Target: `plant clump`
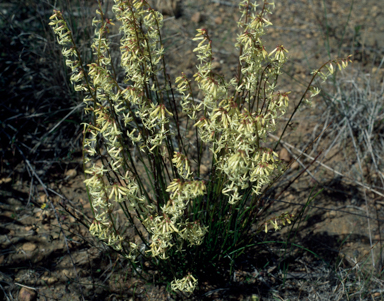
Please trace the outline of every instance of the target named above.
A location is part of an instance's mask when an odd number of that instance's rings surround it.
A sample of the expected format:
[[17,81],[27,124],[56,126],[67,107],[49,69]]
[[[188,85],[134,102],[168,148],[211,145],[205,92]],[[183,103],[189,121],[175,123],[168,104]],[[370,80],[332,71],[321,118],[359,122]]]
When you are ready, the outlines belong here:
[[[95,62],[85,64],[73,39],[71,31],[61,12],[56,10],[50,20],[67,65],[72,71],[71,80],[76,91],[83,92],[89,122],[84,123],[83,153],[86,178],[85,183],[95,219],[88,230],[128,260],[135,272],[145,277],[143,259],[148,260],[159,272],[157,280],[168,283],[171,289],[191,293],[197,286],[199,276],[204,272],[202,266],[215,268],[224,257],[235,259],[248,244],[251,225],[258,222],[258,231],[267,230],[270,224],[276,231],[293,217],[286,213],[268,222],[260,222],[263,211],[262,194],[286,170],[273,148],[267,147],[266,134],[275,130],[277,122],[286,112],[289,101],[289,92],[276,91],[278,78],[287,59],[288,51],[282,44],[268,52],[263,43],[266,28],[272,24],[268,19],[275,4],[265,1],[259,4],[246,0],[240,2],[241,17],[238,23],[241,32],[238,36],[236,46],[240,51],[238,71],[232,79],[228,80],[214,73],[212,65],[213,58],[212,43],[207,29],[198,29],[194,40],[199,42],[194,50],[199,61],[193,82],[183,73],[173,81],[167,73],[161,33],[163,15],[152,9],[146,0],[116,0],[113,9],[116,21],[106,18],[100,3],[94,20],[95,36],[91,47]],[[321,90],[311,84],[317,74],[325,79],[334,72],[334,66],[345,67],[349,59],[337,59],[324,64],[314,75],[304,94],[315,95]],[[120,40],[120,66],[113,64],[108,36],[111,26],[115,26],[114,22],[119,22],[122,36]],[[199,171],[206,149],[211,157],[211,171],[204,179]],[[127,233],[131,227],[140,236],[140,242],[131,241]],[[195,131],[195,141],[183,139],[184,132],[191,129]],[[203,98],[200,102],[194,96],[193,84],[202,93]],[[124,69],[124,81],[118,81],[117,68]],[[175,91],[182,95],[179,99],[175,95]]]

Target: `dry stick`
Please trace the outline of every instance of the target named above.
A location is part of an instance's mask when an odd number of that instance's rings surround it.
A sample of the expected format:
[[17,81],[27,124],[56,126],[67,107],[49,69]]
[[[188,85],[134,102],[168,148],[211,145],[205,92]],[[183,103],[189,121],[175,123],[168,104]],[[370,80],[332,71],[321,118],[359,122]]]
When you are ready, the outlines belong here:
[[38,290],[36,288],[28,286],[15,282],[14,284],[19,286],[34,290]]
[[276,198],[278,199],[283,193],[285,191],[299,178],[300,178],[303,173],[305,172],[309,172],[308,170],[311,165],[318,160],[318,158],[321,154],[321,150],[320,153],[310,162],[308,166],[303,169],[294,179],[290,181],[288,185],[278,194]]
[[30,191],[28,199],[27,206],[28,207],[30,203],[32,194],[33,182],[33,177],[31,178],[30,187]]
[[[72,205],[72,209],[86,219],[89,224],[89,226],[92,222],[85,214],[81,212],[77,209],[74,206],[73,202],[68,199],[64,196],[60,194],[54,190],[50,188],[46,187],[47,189],[48,190],[53,193],[60,197],[62,199],[68,202]],[[72,215],[69,211],[68,213],[70,213]]]
[[211,0],[211,2],[216,4],[221,5],[232,7],[236,7],[237,9],[237,5],[227,1]]
[[[326,151],[325,152],[324,151],[323,158],[326,158],[327,155],[330,151],[336,142],[339,141],[339,138],[342,133],[343,135],[344,129],[346,126],[346,124],[344,124],[342,128],[339,131],[337,135],[333,141],[331,143]],[[345,118],[341,121],[343,122],[345,119]],[[338,123],[341,124],[341,123],[342,122]]]
[[[38,181],[43,188],[48,200],[49,201],[55,215],[57,221],[60,227],[60,230],[63,235],[67,250],[67,252],[70,258],[72,265],[73,265],[76,276],[76,277],[79,281],[79,277],[77,271],[76,266],[74,262],[68,245],[67,238],[61,224],[57,213],[55,208],[50,200],[46,185],[44,184],[31,165],[28,159],[25,159],[25,160],[33,175]],[[82,286],[79,282],[79,286],[82,298],[85,301],[82,290]]]
[[53,131],[67,118],[74,112],[83,106],[85,105],[82,103],[80,103],[80,104],[72,108],[72,110],[56,124],[50,131],[45,134],[35,146],[32,150],[32,153],[36,151],[37,149],[41,144],[45,137],[51,133]]
[[62,118],[62,120],[55,125],[47,134],[51,133],[53,131],[68,117],[74,112],[78,109],[84,106],[84,103],[80,103],[80,104],[74,107],[66,116]]
[[[341,176],[350,180],[354,183],[362,187],[383,197],[384,197],[384,193],[382,193],[373,188],[362,183],[358,181],[351,179],[343,174],[333,169],[325,164],[318,161],[316,163],[331,171]],[[285,146],[293,149],[301,153],[301,151],[292,145],[282,140],[279,141]],[[280,139],[278,137],[270,133],[268,133],[269,136],[274,139],[276,140]],[[312,160],[315,158],[304,153],[303,154],[303,155]]]
[[371,157],[375,167],[376,168],[376,172],[381,175],[380,179],[381,179],[382,184],[384,184],[383,180],[384,178],[384,176],[382,172],[380,171],[374,155],[372,146],[371,142],[371,138],[370,140],[369,135],[366,129],[365,132],[364,139],[366,136],[366,142],[368,149],[368,150],[371,154]]
[[[325,133],[325,131],[330,123],[329,119],[329,115],[330,113],[328,110],[327,114],[328,116],[326,118],[326,122],[325,120],[324,125],[323,127],[321,136],[319,137],[313,147],[313,149],[309,155],[312,155],[317,149],[320,143],[322,137]],[[315,134],[314,132],[313,134]],[[314,131],[315,133],[315,130]]]
[[[353,144],[356,154],[358,161],[359,168],[362,176],[363,174],[362,166],[358,149],[356,145],[355,139],[353,134],[351,124],[350,126],[350,121],[347,119],[348,126]],[[367,219],[368,225],[369,236],[371,248],[372,264],[374,269],[375,268],[374,255],[372,245],[372,236],[370,224],[370,221],[371,220]],[[366,188],[364,191],[364,196],[366,207],[366,213],[368,217],[368,204],[366,194]]]
[[5,297],[6,297],[7,301],[10,301],[10,299],[9,299],[7,294],[5,290],[1,284],[0,283],[0,288],[1,288],[3,292]]
[[[368,148],[368,152],[370,152],[372,160],[376,168],[376,172],[382,175],[383,174],[379,171],[378,166],[376,162],[371,143],[371,138],[370,140],[369,134],[367,130],[365,130],[364,133],[365,133],[364,138],[366,137],[366,144]],[[380,246],[379,263],[378,261],[379,266],[382,266],[382,255],[381,257],[382,251],[381,231],[381,225],[379,221],[378,220],[378,224],[380,239]],[[364,195],[366,203],[366,210],[368,210],[367,202],[366,197],[366,191],[364,191]],[[376,205],[376,215],[378,215],[378,211]],[[383,185],[383,179],[381,178],[380,178],[382,182]],[[371,236],[370,237],[370,241],[372,241]],[[373,257],[373,252],[372,255]]]
[[315,180],[318,184],[319,182],[313,174],[307,169],[306,168],[304,164],[305,163],[302,163],[299,159],[299,157],[296,157],[291,150],[287,149],[287,150],[292,157],[293,157],[295,161],[299,163],[302,167],[304,169],[306,169],[306,172],[313,178],[311,179]]

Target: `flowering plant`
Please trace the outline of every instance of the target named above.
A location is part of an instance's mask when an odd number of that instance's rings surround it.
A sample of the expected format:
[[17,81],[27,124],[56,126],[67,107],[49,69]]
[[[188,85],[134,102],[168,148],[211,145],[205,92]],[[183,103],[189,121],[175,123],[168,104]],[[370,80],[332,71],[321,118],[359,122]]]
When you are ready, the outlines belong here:
[[[84,123],[83,155],[86,178],[85,183],[94,217],[90,232],[127,259],[137,274],[144,271],[143,259],[149,260],[160,272],[159,280],[168,282],[173,290],[191,292],[196,288],[203,261],[213,267],[224,257],[236,258],[239,249],[247,245],[252,224],[257,223],[258,231],[281,228],[292,217],[287,213],[266,222],[259,222],[263,209],[261,195],[286,169],[273,149],[266,147],[266,134],[275,130],[276,122],[287,111],[289,92],[275,92],[277,81],[289,51],[281,44],[268,53],[262,42],[266,27],[272,24],[267,18],[275,4],[264,1],[261,7],[249,0],[240,1],[241,18],[238,23],[241,31],[235,45],[240,51],[237,75],[228,81],[212,71],[212,41],[206,29],[198,29],[194,40],[200,42],[195,49],[199,62],[194,79],[203,96],[201,102],[195,98],[191,80],[183,73],[173,83],[166,71],[161,31],[164,16],[151,8],[146,0],[115,0],[113,10],[122,35],[120,42],[120,68],[124,69],[125,79],[120,82],[117,76],[118,67],[113,63],[108,35],[111,26],[116,25],[105,16],[100,3],[96,13],[100,16],[92,21],[96,33],[91,48],[96,61],[90,64],[85,64],[73,39],[72,33],[61,12],[55,10],[50,24],[58,38],[66,64],[72,71],[71,80],[76,91],[84,91],[85,112],[89,113],[90,123]],[[334,72],[334,66],[345,67],[349,60],[335,59],[316,70],[304,96],[308,91],[312,97],[321,91],[311,84],[317,74],[325,79]],[[207,156],[211,165],[210,173],[202,175],[199,168]],[[194,130],[195,141],[184,141],[184,133]],[[140,238],[134,241],[127,233],[131,227]],[[181,95],[178,99],[175,90]],[[101,164],[95,163],[101,158]]]

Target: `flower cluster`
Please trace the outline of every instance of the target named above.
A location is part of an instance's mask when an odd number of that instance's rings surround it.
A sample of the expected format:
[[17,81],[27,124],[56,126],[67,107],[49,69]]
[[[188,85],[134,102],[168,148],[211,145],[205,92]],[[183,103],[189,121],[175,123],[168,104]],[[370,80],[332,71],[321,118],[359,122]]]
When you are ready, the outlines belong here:
[[282,214],[281,215],[271,219],[268,221],[266,221],[264,225],[264,229],[265,233],[267,233],[269,229],[269,226],[273,226],[271,227],[276,231],[281,229],[281,227],[286,225],[286,223],[289,224],[291,224],[291,220],[293,217],[293,215],[286,212]]
[[198,281],[190,274],[188,274],[188,275],[181,279],[175,279],[175,280],[171,282],[171,286],[172,290],[179,290],[188,293],[192,293],[195,289],[197,285]]
[[72,73],[70,80],[74,85],[75,91],[82,91],[83,87],[79,82],[81,83],[84,77],[84,70],[82,66],[81,58],[76,47],[72,47],[74,46],[72,34],[60,11],[54,9],[54,14],[50,18],[51,22],[48,25],[52,26],[54,31],[57,36],[57,40],[59,44],[63,46],[62,50],[62,54],[65,58],[66,65],[71,69]]
[[177,79],[179,92],[183,95],[183,110],[192,117],[202,115],[195,124],[198,129],[200,138],[203,142],[211,144],[211,151],[215,158],[217,169],[222,171],[228,180],[222,190],[223,194],[228,195],[230,204],[236,204],[243,197],[241,191],[251,186],[255,194],[260,194],[263,187],[271,182],[274,174],[281,172],[282,168],[275,152],[260,145],[265,138],[267,133],[275,129],[276,120],[284,113],[288,104],[288,93],[275,93],[276,79],[281,72],[281,67],[287,59],[285,54],[287,50],[281,45],[268,54],[263,45],[261,37],[265,34],[265,27],[272,24],[265,18],[270,12],[269,7],[274,5],[265,3],[261,12],[256,13],[256,4],[251,4],[247,1],[243,1],[240,6],[243,13],[238,25],[243,28],[243,33],[239,35],[236,46],[241,48],[240,65],[241,72],[234,78],[227,82],[221,77],[215,76],[212,70],[212,42],[206,29],[199,29],[195,39],[200,42],[195,50],[201,63],[198,67],[198,71],[194,76],[199,88],[204,94],[204,101],[198,105],[194,105],[190,99],[189,82],[183,75]]
[[[149,216],[143,223],[148,231],[152,234],[152,238],[151,249],[147,251],[154,257],[158,256],[162,259],[167,259],[167,250],[173,246],[172,242],[173,234],[177,233],[178,237],[185,241],[188,241],[190,246],[195,245],[200,245],[203,241],[204,236],[209,228],[204,226],[203,226],[197,221],[191,222],[182,219],[183,213],[187,207],[190,200],[200,196],[204,195],[206,189],[204,181],[183,181],[177,178],[168,185],[167,192],[171,193],[169,201],[162,207],[163,216]],[[184,241],[181,241],[181,245],[179,247],[180,250]]]

